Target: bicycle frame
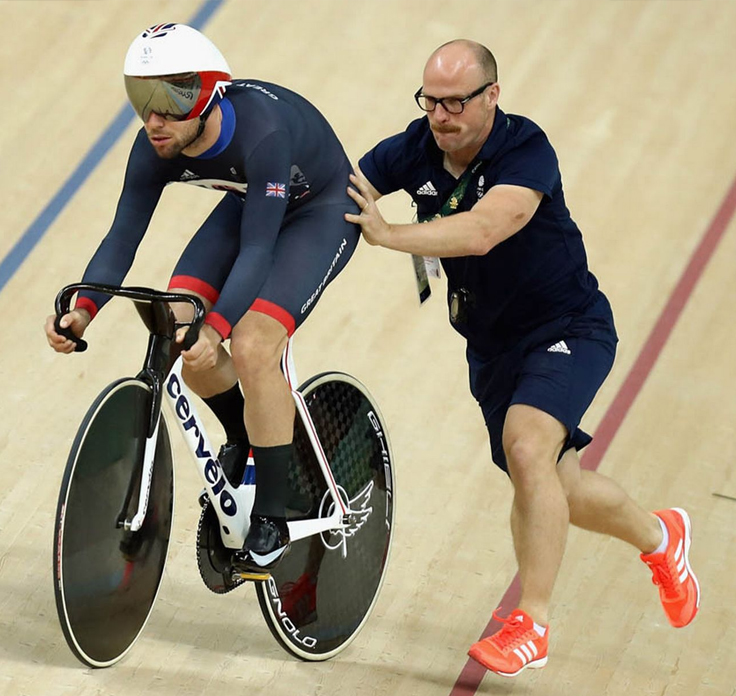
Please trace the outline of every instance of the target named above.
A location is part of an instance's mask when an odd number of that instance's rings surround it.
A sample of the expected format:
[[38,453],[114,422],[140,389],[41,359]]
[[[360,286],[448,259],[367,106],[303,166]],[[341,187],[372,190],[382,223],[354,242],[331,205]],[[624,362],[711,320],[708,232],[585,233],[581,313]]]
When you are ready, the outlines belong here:
[[[213,447],[181,375],[182,360],[179,356],[166,378],[163,391],[175,420],[196,464],[201,479],[220,522],[220,530],[224,546],[234,549],[242,549],[249,526],[250,515],[255,497],[255,484],[243,484],[236,488],[227,479],[215,455]],[[348,526],[346,518],[349,514],[344,502],[339,494],[331,471],[302,395],[292,389],[292,394],[299,415],[312,444],[329,492],[335,504],[334,512],[327,517],[288,522],[291,539],[296,540],[331,530],[342,529]],[[141,490],[137,512],[129,523],[126,519],[124,525],[132,531],[137,531],[143,524],[152,474],[158,423],[152,436],[147,439],[145,448]],[[284,355],[290,352],[291,338]]]
[[[255,494],[255,484],[242,484],[237,487],[232,486],[222,470],[204,426],[182,377],[182,356],[178,356],[169,367],[175,329],[172,312],[165,303],[185,301],[193,305],[196,314],[190,328],[198,330],[204,319],[204,309],[200,301],[195,297],[154,291],[147,288],[125,288],[95,284],[76,284],[65,287],[56,298],[57,320],[68,311],[73,294],[81,290],[93,290],[113,296],[122,296],[134,300],[140,315],[151,333],[145,363],[139,377],[149,384],[152,391],[151,410],[147,435],[137,511],[130,519],[121,520],[120,525],[133,533],[142,527],[148,505],[161,412],[162,396],[169,403],[172,413],[196,464],[200,477],[218,518],[223,543],[227,548],[242,549],[248,530]],[[296,410],[306,430],[335,509],[328,516],[287,522],[292,541],[333,530],[341,530],[349,526],[351,512],[340,495],[325,454],[303,397],[295,388],[296,374],[290,336],[282,358],[281,366],[295,402]],[[192,345],[196,337],[190,330],[183,345]],[[347,555],[346,537],[342,536],[342,555]],[[80,344],[79,351],[86,348],[85,342],[70,336]]]

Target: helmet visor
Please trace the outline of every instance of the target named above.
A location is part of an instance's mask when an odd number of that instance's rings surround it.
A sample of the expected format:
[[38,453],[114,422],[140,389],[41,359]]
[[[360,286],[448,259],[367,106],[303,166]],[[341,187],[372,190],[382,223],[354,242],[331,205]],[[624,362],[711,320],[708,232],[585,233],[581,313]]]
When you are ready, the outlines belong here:
[[145,122],[153,112],[169,120],[179,121],[188,119],[198,101],[201,91],[201,79],[198,73],[182,73],[182,74],[152,77],[139,77],[125,75],[125,85],[129,100],[139,117]]

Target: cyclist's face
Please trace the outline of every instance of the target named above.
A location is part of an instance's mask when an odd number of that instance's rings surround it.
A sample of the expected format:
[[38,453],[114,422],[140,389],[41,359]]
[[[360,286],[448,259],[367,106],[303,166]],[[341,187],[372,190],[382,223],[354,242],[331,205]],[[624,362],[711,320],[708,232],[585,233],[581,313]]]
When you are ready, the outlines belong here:
[[144,125],[148,138],[158,156],[164,159],[170,159],[176,157],[196,139],[199,126],[199,119],[193,119],[185,121],[176,121],[168,120],[153,111]]

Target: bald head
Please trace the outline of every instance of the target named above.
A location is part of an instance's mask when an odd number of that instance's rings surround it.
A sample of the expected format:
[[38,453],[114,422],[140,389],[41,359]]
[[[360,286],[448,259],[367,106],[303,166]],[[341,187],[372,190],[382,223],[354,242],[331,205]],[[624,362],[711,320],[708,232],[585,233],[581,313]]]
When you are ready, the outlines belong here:
[[448,77],[453,76],[457,77],[468,72],[477,73],[481,82],[497,82],[497,65],[494,57],[490,50],[481,44],[474,41],[463,39],[456,39],[442,45],[433,52],[429,58],[425,67],[425,71],[438,71]]
[[446,162],[450,162],[460,173],[473,160],[487,139],[493,127],[500,90],[497,80],[496,61],[488,49],[474,41],[460,39],[446,43],[435,50],[429,58],[424,69],[422,89],[417,95],[417,102],[424,111],[437,146],[445,153]]

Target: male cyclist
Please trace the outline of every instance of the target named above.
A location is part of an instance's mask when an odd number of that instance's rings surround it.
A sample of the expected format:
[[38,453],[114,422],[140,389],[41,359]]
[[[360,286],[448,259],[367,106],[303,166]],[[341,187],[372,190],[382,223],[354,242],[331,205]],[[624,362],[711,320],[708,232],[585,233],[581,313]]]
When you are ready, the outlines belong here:
[[[120,284],[126,276],[165,186],[176,181],[226,193],[183,251],[169,282],[169,290],[197,295],[209,311],[197,343],[183,353],[185,381],[215,413],[225,429],[227,441],[220,452],[220,462],[236,486],[252,446],[258,486],[249,530],[242,552],[235,554],[234,567],[246,577],[261,578],[278,564],[290,545],[284,510],[295,413],[292,396],[280,369],[280,358],[289,337],[310,314],[327,284],[343,269],[358,243],[360,228],[342,218],[346,204],[357,210],[345,191],[351,167],[340,142],[321,113],[304,98],[280,86],[257,80],[232,80],[229,65],[211,41],[191,27],[174,23],[151,26],[131,43],[124,64],[125,85],[130,102],[143,123],[132,147],[114,222],[84,272],[83,282]],[[61,325],[80,337],[107,299],[97,293],[80,293],[73,310],[62,318]],[[72,353],[75,343],[55,332],[52,316],[46,322],[47,339],[56,352]],[[221,344],[230,338],[230,354]]]

